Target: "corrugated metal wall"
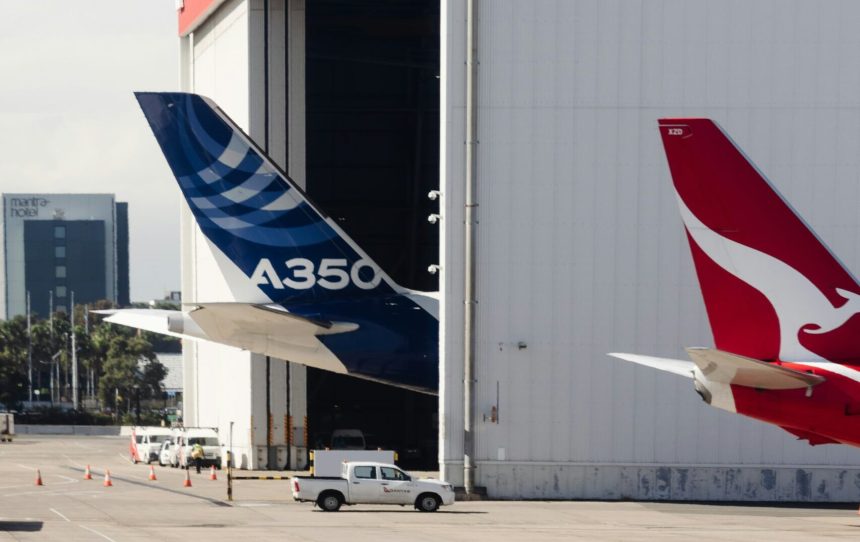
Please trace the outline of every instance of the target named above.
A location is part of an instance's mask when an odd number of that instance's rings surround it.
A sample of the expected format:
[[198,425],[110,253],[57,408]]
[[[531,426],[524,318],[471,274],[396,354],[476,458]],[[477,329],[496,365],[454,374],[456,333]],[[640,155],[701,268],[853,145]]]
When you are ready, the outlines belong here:
[[[184,407],[186,424],[219,427],[222,443],[227,443],[232,422],[232,440],[236,467],[274,470],[286,466],[288,459],[295,465],[305,466],[306,454],[303,432],[306,417],[305,368],[294,365],[287,378],[287,362],[271,357],[268,370],[265,356],[209,342],[184,341]],[[286,24],[284,0],[231,0],[219,6],[183,43],[184,58],[180,76],[184,89],[210,97],[260,144],[272,148],[271,156],[282,165],[286,165],[286,86],[284,49]],[[181,207],[183,286],[183,301],[232,301],[240,295],[215,258],[224,257],[203,235],[183,199]],[[289,171],[298,182],[304,183],[304,137],[296,135],[296,130],[303,131],[304,121],[300,111],[292,121],[289,152],[301,157],[289,164]],[[289,24],[300,29],[304,26],[304,3],[292,0]],[[290,34],[289,48],[303,52],[303,33],[297,32]],[[303,84],[303,61],[292,61],[289,67],[302,72],[301,79],[294,77],[294,84]],[[290,107],[303,111],[303,105],[290,96]],[[288,434],[299,436],[288,451]],[[288,427],[288,400],[294,426]],[[272,107],[266,108],[266,85]],[[267,44],[264,37],[268,37],[269,57],[264,52]]]
[[[184,369],[184,422],[186,426],[218,427],[223,443],[230,439],[230,422],[234,422],[232,447],[237,467],[261,468],[256,447],[266,442],[260,438],[259,424],[264,423],[265,405],[260,409],[259,393],[252,392],[255,382],[259,387],[261,359],[254,360],[255,355],[233,348],[206,342],[184,341],[183,353]],[[249,127],[249,72],[248,3],[244,0],[231,0],[223,5],[189,37],[182,69],[187,81],[186,89],[213,98],[240,126]],[[189,302],[205,299],[234,299],[229,286],[220,272],[211,247],[197,225],[184,199],[181,204],[183,300]]]
[[[713,344],[673,194],[655,120],[662,116],[708,116],[718,120],[851,270],[859,270],[860,114],[860,2],[760,1],[480,0],[479,5],[479,183],[477,429],[478,482],[496,497],[841,500],[860,500],[860,470],[822,467],[860,465],[860,451],[842,446],[811,447],[776,428],[710,408],[700,401],[689,381],[608,359],[606,351],[626,351],[684,358],[683,346]],[[465,1],[447,0],[442,9],[442,164],[443,218],[441,457],[446,478],[462,481],[462,337]],[[498,388],[500,422],[480,422],[496,402]]]

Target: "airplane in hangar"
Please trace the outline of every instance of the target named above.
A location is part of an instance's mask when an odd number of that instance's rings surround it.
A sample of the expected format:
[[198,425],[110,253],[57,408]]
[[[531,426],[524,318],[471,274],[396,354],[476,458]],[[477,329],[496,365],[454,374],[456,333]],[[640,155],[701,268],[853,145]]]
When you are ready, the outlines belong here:
[[860,286],[855,279],[716,123],[708,119],[660,119],[659,128],[716,347],[686,349],[692,361],[619,353],[612,356],[691,379],[696,390],[708,405],[777,425],[810,445],[837,443],[860,446]]
[[182,311],[124,309],[106,312],[108,322],[189,339],[210,341],[331,371],[433,394],[438,390],[438,294],[413,291],[398,285],[329,217],[210,99],[194,94],[141,92],[135,94],[199,227],[232,294],[232,299],[198,299],[185,304]]

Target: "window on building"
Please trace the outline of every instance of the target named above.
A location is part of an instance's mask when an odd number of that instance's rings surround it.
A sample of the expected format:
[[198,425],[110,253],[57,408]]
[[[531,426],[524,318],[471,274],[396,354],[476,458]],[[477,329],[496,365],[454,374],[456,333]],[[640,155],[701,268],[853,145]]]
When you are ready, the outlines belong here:
[[55,295],[59,298],[65,298],[67,293],[67,290],[65,286],[57,286],[55,290]]
[[54,247],[55,251],[55,258],[65,258],[66,256],[66,247],[64,246],[56,246]]
[[56,312],[61,312],[63,313],[67,312],[67,307],[64,305],[57,305],[55,309]]
[[66,227],[64,226],[54,226],[54,238],[57,239],[65,239],[66,237]]
[[66,266],[62,265],[60,265],[55,267],[55,277],[58,278],[66,278]]

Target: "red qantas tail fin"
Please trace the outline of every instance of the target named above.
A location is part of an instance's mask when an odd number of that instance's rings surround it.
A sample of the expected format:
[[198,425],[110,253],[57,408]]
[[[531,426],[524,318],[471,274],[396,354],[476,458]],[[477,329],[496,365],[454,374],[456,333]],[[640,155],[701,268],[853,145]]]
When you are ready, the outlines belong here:
[[779,359],[793,361],[820,359],[843,361],[860,358],[860,285],[715,122],[708,119],[660,119],[659,127],[717,349],[761,360]]

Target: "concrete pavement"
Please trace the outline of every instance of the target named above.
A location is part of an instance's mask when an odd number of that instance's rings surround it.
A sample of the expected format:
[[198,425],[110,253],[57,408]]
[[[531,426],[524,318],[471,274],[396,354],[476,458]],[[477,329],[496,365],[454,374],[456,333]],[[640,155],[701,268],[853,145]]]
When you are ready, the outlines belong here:
[[[225,473],[218,471],[219,481],[208,481],[208,472],[191,475],[193,488],[182,488],[183,471],[156,466],[157,482],[148,481],[149,466],[129,463],[126,438],[90,436],[21,436],[11,444],[0,444],[0,540],[139,541],[273,539],[313,541],[456,540],[471,541],[532,540],[740,540],[754,537],[764,540],[856,539],[860,532],[860,517],[853,506],[830,508],[808,508],[660,503],[608,502],[525,502],[503,501],[459,502],[434,514],[423,514],[406,507],[364,506],[346,507],[339,513],[322,513],[309,504],[294,503],[289,497],[289,481],[236,481],[234,502],[227,503]],[[111,470],[114,487],[102,486],[105,467]],[[94,481],[82,480],[86,464],[92,466]],[[45,486],[34,486],[36,468],[40,468]]]

